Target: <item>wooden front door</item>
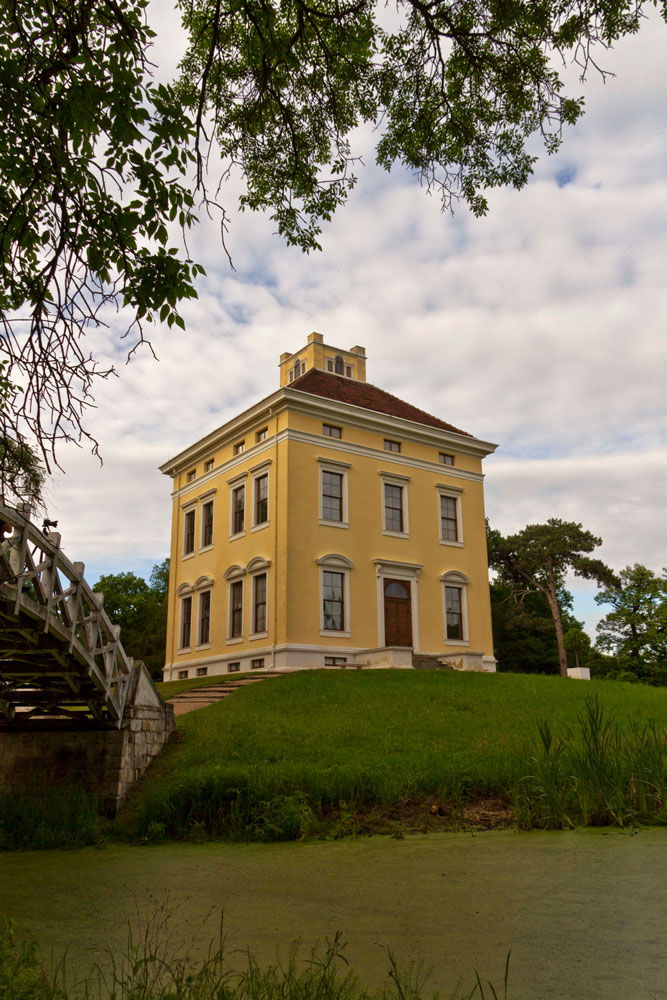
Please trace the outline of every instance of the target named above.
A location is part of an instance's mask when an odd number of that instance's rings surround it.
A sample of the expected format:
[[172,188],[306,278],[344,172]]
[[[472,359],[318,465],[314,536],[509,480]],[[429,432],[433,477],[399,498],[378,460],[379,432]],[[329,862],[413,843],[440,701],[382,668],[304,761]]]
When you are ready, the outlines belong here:
[[384,579],[384,586],[385,646],[412,647],[411,605],[410,586],[408,582],[400,580]]

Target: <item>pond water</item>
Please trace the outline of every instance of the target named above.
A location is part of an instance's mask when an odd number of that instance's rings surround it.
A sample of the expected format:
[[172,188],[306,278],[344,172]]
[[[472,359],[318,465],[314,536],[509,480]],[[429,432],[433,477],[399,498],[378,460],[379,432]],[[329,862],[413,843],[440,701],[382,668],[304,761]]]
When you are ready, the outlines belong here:
[[429,987],[447,997],[458,986],[471,988],[474,969],[500,986],[507,952],[511,949],[510,1000],[662,1000],[667,997],[667,830],[653,829],[636,832],[610,831],[456,834],[276,845],[178,844],[0,855],[0,908],[39,940],[43,961],[68,952],[68,968],[79,970],[107,961],[109,950],[124,948],[129,921],[136,925],[149,909],[166,905],[174,908],[173,934],[194,939],[202,955],[217,932],[222,910],[228,950],[249,948],[262,963],[275,959],[277,947],[286,956],[293,941],[300,940],[306,953],[314,942],[341,931],[348,943],[346,955],[367,986],[383,982],[388,968],[386,947],[393,949],[401,966],[420,959],[431,971]]

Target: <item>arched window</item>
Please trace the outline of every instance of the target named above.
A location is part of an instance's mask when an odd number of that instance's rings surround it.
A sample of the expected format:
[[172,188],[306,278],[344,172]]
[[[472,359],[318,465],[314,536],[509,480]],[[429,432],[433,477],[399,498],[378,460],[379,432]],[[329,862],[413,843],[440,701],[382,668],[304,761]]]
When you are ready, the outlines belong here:
[[343,360],[341,356],[336,356],[335,361],[335,373],[339,375],[344,375],[344,364]]

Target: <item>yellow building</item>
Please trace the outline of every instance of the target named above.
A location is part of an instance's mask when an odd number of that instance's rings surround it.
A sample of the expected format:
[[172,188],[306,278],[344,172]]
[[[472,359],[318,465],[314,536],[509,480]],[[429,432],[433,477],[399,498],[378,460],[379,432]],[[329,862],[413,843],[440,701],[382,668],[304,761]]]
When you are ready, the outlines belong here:
[[411,667],[415,656],[433,656],[458,668],[494,670],[484,517],[482,459],[496,448],[366,382],[365,349],[357,345],[346,351],[326,345],[321,334],[312,333],[303,349],[280,356],[280,389],[162,465],[160,470],[174,479],[168,628],[165,679],[222,674],[235,671],[354,665]]

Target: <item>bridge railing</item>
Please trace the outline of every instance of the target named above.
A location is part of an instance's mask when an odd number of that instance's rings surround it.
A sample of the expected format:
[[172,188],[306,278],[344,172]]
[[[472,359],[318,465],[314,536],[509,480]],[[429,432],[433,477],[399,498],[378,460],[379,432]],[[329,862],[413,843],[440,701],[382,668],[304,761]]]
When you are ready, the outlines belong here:
[[0,598],[2,621],[0,631],[0,716],[14,720],[19,709],[21,718],[59,714],[82,718],[82,713],[103,722],[122,722],[134,661],[126,653],[120,641],[120,627],[111,622],[103,607],[103,595],[93,591],[84,578],[84,563],[69,561],[60,548],[60,533],[47,534],[31,523],[25,510],[16,510],[0,504],[0,521],[14,530],[9,538],[0,535]]

